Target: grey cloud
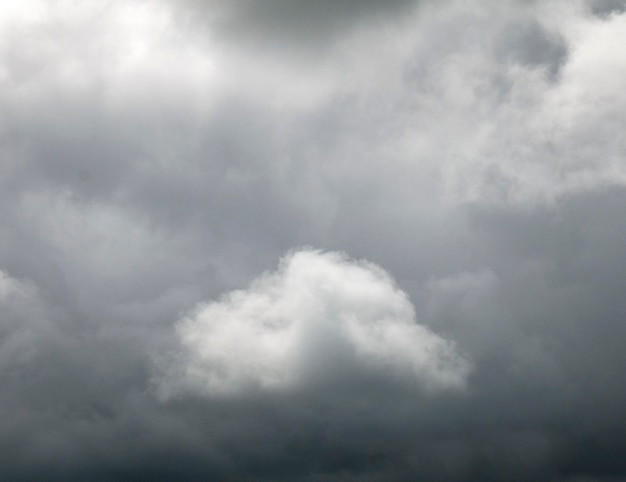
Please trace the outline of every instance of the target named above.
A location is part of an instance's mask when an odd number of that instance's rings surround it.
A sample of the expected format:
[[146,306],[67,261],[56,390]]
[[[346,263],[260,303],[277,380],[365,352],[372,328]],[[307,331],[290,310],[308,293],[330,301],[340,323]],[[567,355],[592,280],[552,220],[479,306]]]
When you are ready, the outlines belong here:
[[622,0],[591,0],[589,4],[593,13],[602,17],[613,14],[618,14],[623,13],[626,9],[626,3]]
[[185,3],[191,8],[186,17],[190,15],[208,27],[211,36],[221,38],[235,45],[240,45],[266,55],[274,52],[296,60],[303,55],[312,58],[328,53],[337,41],[346,36],[350,35],[353,30],[375,26],[381,22],[397,20],[413,10],[419,2],[415,0],[394,0],[383,3],[373,0],[360,1],[352,0],[309,2],[294,2],[282,0],[273,0],[261,3],[248,0],[239,0],[232,2],[189,0]]
[[[255,480],[616,481],[624,478],[623,354],[624,280],[624,63],[615,46],[624,35],[624,18],[619,2],[320,2],[123,2],[59,4],[25,0],[0,12],[0,134],[0,267],[7,290],[0,303],[0,478],[8,480]],[[415,319],[437,339],[452,340],[458,353],[474,363],[465,389],[426,394],[390,378],[332,364],[318,373],[327,382],[297,391],[249,391],[230,398],[209,397],[201,390],[190,390],[166,401],[158,397],[159,364],[180,352],[175,324],[201,302],[243,289],[272,269],[285,252],[306,245],[372,261],[390,274],[415,310]],[[314,361],[330,358],[325,344],[304,344]]]
[[496,51],[502,56],[503,60],[540,66],[545,65],[552,76],[556,76],[567,57],[567,48],[562,39],[555,35],[547,32],[535,21],[530,21],[526,24],[522,23],[515,23],[509,26],[504,26],[501,40],[496,44]]

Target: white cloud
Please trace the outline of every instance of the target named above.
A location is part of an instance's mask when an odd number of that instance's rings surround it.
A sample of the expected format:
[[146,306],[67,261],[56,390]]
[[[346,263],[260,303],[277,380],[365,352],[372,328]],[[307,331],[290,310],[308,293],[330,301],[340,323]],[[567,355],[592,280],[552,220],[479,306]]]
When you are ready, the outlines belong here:
[[523,206],[554,202],[566,196],[626,184],[626,171],[623,160],[624,143],[622,113],[626,105],[626,97],[622,88],[626,79],[625,58],[613,47],[626,35],[626,15],[616,15],[603,19],[592,16],[580,3],[549,3],[525,20],[539,32],[543,31],[547,42],[562,46],[566,55],[547,63],[520,62],[492,57],[507,35],[495,31],[485,37],[494,44],[468,54],[453,56],[436,75],[443,86],[439,99],[451,120],[446,125],[460,125],[466,117],[467,125],[456,133],[456,147],[452,148],[444,166],[447,194],[457,202],[506,203]]
[[[14,116],[21,122],[38,124],[48,129],[47,123],[61,124],[53,132],[70,134],[81,126],[80,122],[72,124],[67,113],[79,111],[87,105],[97,114],[111,117],[130,126],[163,120],[171,116],[179,116],[179,120],[197,116],[212,102],[216,75],[214,54],[205,43],[195,43],[193,36],[181,34],[174,21],[170,10],[153,2],[53,2],[30,0],[26,9],[12,7],[0,15],[0,32],[4,39],[0,47],[0,104],[3,108],[2,119]],[[59,111],[63,112],[63,123],[59,119]]]
[[236,394],[251,389],[277,390],[311,386],[316,383],[341,382],[342,377],[365,375],[389,377],[431,391],[463,388],[470,369],[468,362],[458,355],[452,342],[443,339],[425,327],[416,323],[414,310],[406,294],[397,288],[390,276],[377,266],[364,261],[356,262],[338,253],[303,250],[283,257],[277,271],[261,275],[247,289],[230,292],[219,300],[202,304],[191,314],[179,321],[177,331],[183,350],[177,368],[166,377],[161,387],[166,396],[182,389],[210,395]]

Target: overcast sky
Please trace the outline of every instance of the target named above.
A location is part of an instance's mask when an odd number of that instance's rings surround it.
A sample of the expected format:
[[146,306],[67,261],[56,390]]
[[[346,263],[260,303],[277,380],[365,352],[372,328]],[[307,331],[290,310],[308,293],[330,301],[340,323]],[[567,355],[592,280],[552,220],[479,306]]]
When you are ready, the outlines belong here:
[[253,481],[340,482],[451,481],[625,482],[626,464],[626,2],[610,0],[360,0],[6,0],[0,8],[0,479],[4,481]]

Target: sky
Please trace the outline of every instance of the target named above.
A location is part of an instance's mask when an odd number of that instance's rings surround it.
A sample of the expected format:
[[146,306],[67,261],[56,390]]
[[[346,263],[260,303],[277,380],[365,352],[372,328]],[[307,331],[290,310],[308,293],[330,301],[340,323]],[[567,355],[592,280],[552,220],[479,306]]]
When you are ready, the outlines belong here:
[[626,217],[626,2],[619,0],[360,0],[24,0],[2,3],[0,17],[0,480],[93,482],[202,481],[387,482],[421,480],[440,482],[626,482]]

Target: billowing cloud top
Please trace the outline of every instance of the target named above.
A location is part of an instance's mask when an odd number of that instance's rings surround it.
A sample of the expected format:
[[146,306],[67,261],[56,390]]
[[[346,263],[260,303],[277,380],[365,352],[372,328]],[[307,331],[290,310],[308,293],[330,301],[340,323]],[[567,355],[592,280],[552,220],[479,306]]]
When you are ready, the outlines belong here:
[[428,390],[464,387],[469,369],[468,363],[457,355],[452,344],[442,339],[423,326],[416,324],[414,311],[406,294],[399,290],[389,276],[377,266],[364,262],[354,262],[337,253],[322,253],[311,250],[295,252],[282,259],[278,271],[266,274],[255,280],[248,289],[231,292],[218,301],[203,304],[178,324],[178,332],[183,348],[178,370],[163,382],[162,390],[170,391],[178,385],[207,395],[234,394],[253,387],[268,390],[282,390],[310,384],[321,384],[336,377],[347,379],[359,376],[359,371],[371,372],[385,377],[405,379],[404,383],[416,383]]

